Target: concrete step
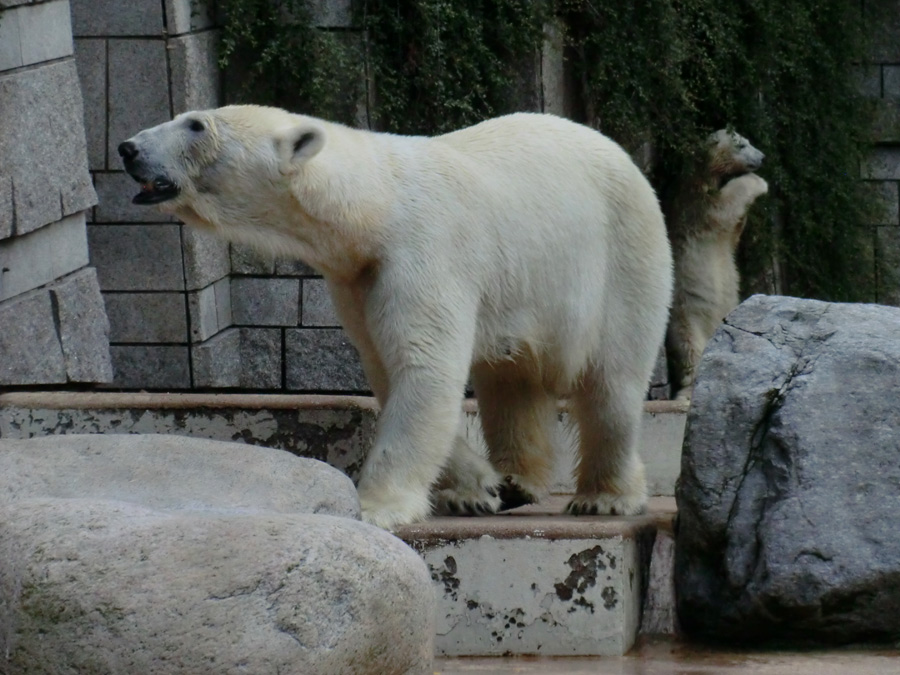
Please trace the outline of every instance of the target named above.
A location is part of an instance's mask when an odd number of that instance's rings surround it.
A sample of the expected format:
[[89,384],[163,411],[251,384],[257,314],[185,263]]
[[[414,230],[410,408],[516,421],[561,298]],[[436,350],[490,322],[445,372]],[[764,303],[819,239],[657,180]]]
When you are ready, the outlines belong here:
[[650,557],[659,523],[670,524],[675,510],[674,498],[653,497],[648,515],[633,517],[574,517],[560,514],[568,498],[556,495],[540,505],[530,505],[494,516],[475,518],[438,518],[402,528],[394,533],[420,553],[428,564],[438,597],[438,619],[435,649],[438,656],[545,655],[549,656],[620,655],[630,650],[638,634],[649,575]]
[[[221,440],[237,441],[287,450],[296,454],[326,461],[356,478],[367,450],[374,437],[377,403],[371,397],[298,395],[194,394],[95,392],[14,392],[0,395],[0,438],[25,438],[65,433],[169,433]],[[673,495],[675,481],[680,470],[681,447],[688,404],[678,401],[652,401],[645,404],[641,440],[641,454],[646,466],[650,495]],[[574,437],[569,426],[566,403],[560,403],[558,435],[559,445],[553,492],[565,494],[573,492]],[[467,432],[478,446],[479,428],[476,401],[468,400],[463,403]]]

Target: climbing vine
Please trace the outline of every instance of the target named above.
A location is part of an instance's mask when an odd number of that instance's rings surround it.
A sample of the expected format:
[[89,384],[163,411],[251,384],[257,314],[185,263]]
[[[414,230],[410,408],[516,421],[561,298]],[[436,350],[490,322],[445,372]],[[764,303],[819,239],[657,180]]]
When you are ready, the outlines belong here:
[[872,208],[860,191],[859,168],[871,122],[871,108],[857,92],[854,67],[864,60],[869,32],[857,0],[738,0],[729,3],[718,0],[357,0],[353,7],[354,30],[321,30],[312,25],[310,7],[304,0],[219,0],[224,21],[221,57],[229,99],[271,103],[354,124],[362,101],[375,128],[399,133],[438,134],[514,110],[541,110],[540,55],[548,24],[560,25],[564,38],[570,116],[610,135],[632,151],[642,146],[655,149],[651,178],[664,202],[679,179],[695,166],[705,138],[713,130],[731,125],[767,154],[762,174],[771,183],[770,195],[754,206],[739,256],[747,289],[839,300],[867,300],[873,298]]

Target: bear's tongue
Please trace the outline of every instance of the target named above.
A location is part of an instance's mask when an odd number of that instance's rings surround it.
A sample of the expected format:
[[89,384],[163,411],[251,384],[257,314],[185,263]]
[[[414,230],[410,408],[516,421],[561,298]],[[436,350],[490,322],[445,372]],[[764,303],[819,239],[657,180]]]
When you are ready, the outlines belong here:
[[145,183],[141,184],[141,191],[144,192],[153,192],[155,189],[153,181],[150,181]]

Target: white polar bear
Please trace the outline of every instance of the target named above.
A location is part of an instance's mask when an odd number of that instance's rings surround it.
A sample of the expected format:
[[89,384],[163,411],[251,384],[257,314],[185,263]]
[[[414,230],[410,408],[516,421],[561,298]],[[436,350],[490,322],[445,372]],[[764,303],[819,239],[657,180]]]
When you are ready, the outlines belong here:
[[720,129],[708,138],[710,149],[703,166],[677,191],[668,215],[675,265],[675,291],[666,341],[671,380],[677,388],[676,398],[689,399],[692,394],[694,373],[707,343],[727,314],[739,304],[739,276],[734,257],[750,206],[769,189],[766,181],[752,172],[761,166],[765,155],[739,134]]
[[[647,504],[643,467],[636,450],[644,393],[665,330],[672,283],[671,255],[660,207],[649,184],[620,146],[591,129],[552,116],[517,113],[439,137],[408,137],[358,130],[272,108],[235,106],[183,114],[170,122],[143,131],[118,147],[129,173],[143,185],[135,203],[158,204],[163,211],[235,241],[304,260],[323,274],[344,327],[357,349],[381,408],[375,442],[365,463],[358,487],[365,521],[387,528],[427,518],[435,495],[444,511],[481,513],[537,499],[547,492],[552,466],[551,432],[557,421],[557,397],[569,393],[581,436],[576,495],[567,509],[573,513],[638,514]],[[468,449],[460,431],[460,404],[470,369],[491,462]]]

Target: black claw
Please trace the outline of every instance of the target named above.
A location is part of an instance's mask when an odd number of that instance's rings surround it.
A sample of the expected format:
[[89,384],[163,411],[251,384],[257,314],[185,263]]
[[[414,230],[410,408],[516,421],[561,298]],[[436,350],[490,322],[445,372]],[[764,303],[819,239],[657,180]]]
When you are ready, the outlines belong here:
[[450,512],[454,515],[458,515],[459,513],[459,509],[457,503],[454,501],[448,501],[447,503],[447,507]]
[[598,513],[598,508],[596,504],[592,504],[590,507],[590,515],[597,515]]
[[497,487],[493,486],[489,486],[486,488],[486,492],[492,497],[496,498],[499,495]]
[[613,506],[610,510],[610,515],[616,516],[614,515],[619,515],[616,508],[614,507]]

